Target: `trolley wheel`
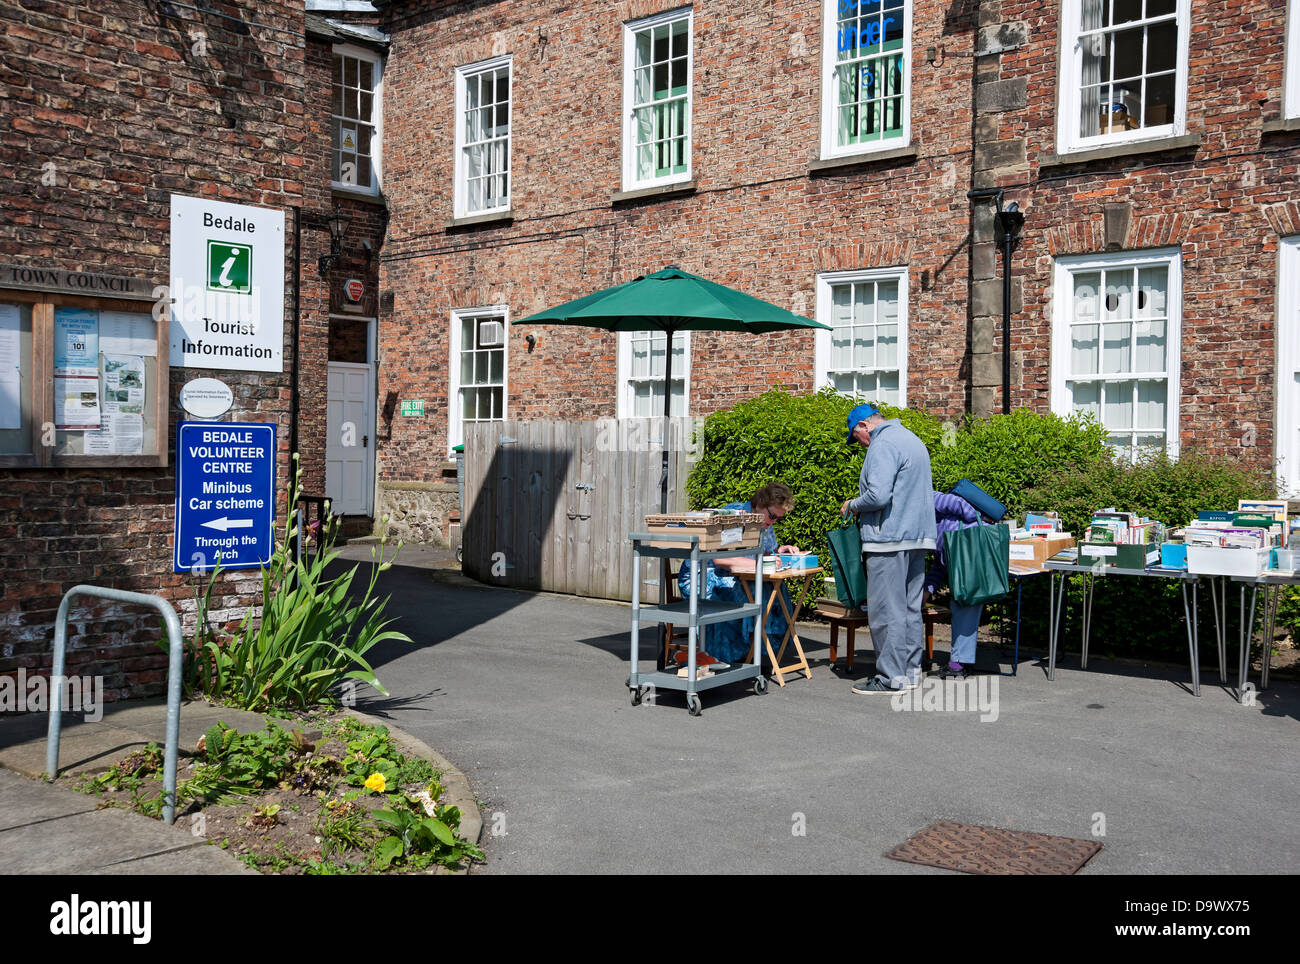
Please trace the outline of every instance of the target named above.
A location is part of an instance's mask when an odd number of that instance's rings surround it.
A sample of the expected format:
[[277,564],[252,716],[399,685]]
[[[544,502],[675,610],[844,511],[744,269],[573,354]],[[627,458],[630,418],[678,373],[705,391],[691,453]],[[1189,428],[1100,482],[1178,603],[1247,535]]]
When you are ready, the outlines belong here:
[[693,693],[687,693],[687,705],[690,715],[696,717],[700,716],[702,712],[702,703],[699,696]]
[[630,703],[633,707],[641,704],[642,696],[640,687],[629,687],[629,693]]
[[764,695],[768,690],[768,682],[766,678],[762,676],[760,676],[755,679],[753,686],[753,692],[757,695]]

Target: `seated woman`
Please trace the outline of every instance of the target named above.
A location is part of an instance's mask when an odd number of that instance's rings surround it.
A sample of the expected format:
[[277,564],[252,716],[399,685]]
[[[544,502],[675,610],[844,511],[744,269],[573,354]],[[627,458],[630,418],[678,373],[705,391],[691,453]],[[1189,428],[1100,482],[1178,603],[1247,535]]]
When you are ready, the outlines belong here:
[[[945,535],[958,528],[967,528],[981,523],[982,515],[970,503],[956,495],[935,491],[934,499],[938,536],[934,559],[924,579],[925,600],[929,600],[939,588],[945,584],[948,577]],[[968,667],[973,667],[976,659],[977,636],[983,605],[961,606],[953,599],[950,603],[952,635],[952,647],[948,666],[941,671],[941,678],[966,679]]]
[[[759,544],[764,555],[798,553],[799,549],[792,545],[778,545],[773,526],[795,508],[792,489],[781,483],[772,483],[757,490],[748,502],[728,504],[725,508],[757,513],[765,517]],[[712,624],[705,628],[704,651],[715,660],[730,664],[740,663],[748,652],[753,641],[754,622],[751,616],[745,619]],[[704,599],[744,603],[748,601],[742,579],[751,578],[745,575],[730,575],[723,559],[707,564],[705,580]],[[786,631],[788,624],[778,603],[773,609],[766,625],[767,633],[777,647]],[[689,600],[691,567],[688,561],[683,565],[678,578],[680,596]],[[762,604],[766,606],[772,583],[764,583]],[[792,606],[788,591],[781,586],[787,607]],[[710,660],[702,660],[701,665],[709,664]]]

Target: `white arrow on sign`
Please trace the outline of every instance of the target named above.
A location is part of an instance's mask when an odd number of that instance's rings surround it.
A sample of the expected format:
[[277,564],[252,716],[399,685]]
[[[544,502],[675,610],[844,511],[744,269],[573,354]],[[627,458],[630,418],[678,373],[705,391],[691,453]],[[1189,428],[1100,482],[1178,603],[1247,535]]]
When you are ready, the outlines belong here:
[[201,526],[217,529],[225,533],[228,529],[247,528],[252,528],[254,524],[254,520],[250,519],[228,519],[226,516],[221,518],[205,522]]

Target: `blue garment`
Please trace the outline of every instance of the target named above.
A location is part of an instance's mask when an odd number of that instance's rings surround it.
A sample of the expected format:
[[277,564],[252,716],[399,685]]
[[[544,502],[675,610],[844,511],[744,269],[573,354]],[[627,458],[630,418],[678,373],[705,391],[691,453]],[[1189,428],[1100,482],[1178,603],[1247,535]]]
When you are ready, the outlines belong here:
[[[705,638],[704,651],[725,663],[738,664],[743,660],[753,641],[754,621],[752,617],[712,624],[704,628]],[[711,562],[706,564],[704,598],[709,600],[742,603],[749,602],[740,580],[748,577],[737,577],[721,572]],[[765,628],[776,649],[789,626],[777,601],[774,606]],[[775,554],[778,545],[773,526],[762,528],[760,547],[764,555]],[[680,596],[689,600],[691,567],[688,559],[683,565],[678,577]],[[750,502],[728,504],[725,508],[753,512]],[[772,583],[764,582],[762,604],[766,606]],[[788,591],[781,586],[787,607],[793,608]]]
[[[967,528],[981,523],[980,513],[966,500],[951,494],[934,492],[934,505],[938,535],[935,557],[924,579],[925,588],[933,595],[937,589],[947,582],[947,565],[945,539],[946,534],[959,528]],[[976,660],[977,636],[983,605],[962,606],[951,600],[950,605],[953,642],[949,661],[972,666]]]

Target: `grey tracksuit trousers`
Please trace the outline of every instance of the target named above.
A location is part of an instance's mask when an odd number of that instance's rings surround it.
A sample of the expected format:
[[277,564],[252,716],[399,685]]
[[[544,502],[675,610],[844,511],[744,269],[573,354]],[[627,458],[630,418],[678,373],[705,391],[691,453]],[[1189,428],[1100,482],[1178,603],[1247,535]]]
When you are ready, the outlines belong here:
[[887,552],[863,552],[867,581],[869,627],[876,655],[876,677],[894,689],[920,682],[924,632],[921,606],[927,552],[924,548]]

